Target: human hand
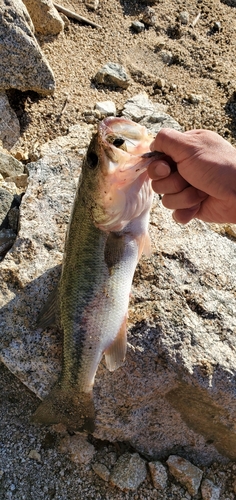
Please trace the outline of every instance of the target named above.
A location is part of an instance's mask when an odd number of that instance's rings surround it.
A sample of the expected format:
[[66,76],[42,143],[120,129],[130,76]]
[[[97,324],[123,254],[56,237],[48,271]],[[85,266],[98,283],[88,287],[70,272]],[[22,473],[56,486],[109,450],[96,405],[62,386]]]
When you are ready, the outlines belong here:
[[[155,192],[163,194],[162,202],[165,207],[174,210],[173,216],[176,221],[184,224],[195,218],[208,222],[215,222],[222,223],[229,222],[236,223],[236,149],[216,133],[208,130],[191,130],[183,134],[173,129],[161,129],[151,145],[150,149],[165,153],[163,160],[156,160],[151,163],[148,169],[149,176],[152,180],[152,186]],[[170,166],[172,162],[172,171]]]

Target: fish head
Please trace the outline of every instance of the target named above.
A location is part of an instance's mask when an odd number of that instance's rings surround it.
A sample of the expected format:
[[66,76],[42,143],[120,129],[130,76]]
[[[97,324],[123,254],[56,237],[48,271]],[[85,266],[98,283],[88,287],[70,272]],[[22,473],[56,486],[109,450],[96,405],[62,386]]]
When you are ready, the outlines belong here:
[[97,132],[92,139],[83,166],[82,174],[87,178],[87,194],[90,201],[90,208],[94,224],[103,231],[120,231],[133,219],[137,217],[145,210],[150,209],[152,198],[151,182],[147,173],[147,168],[152,159],[148,157],[143,158],[142,155],[148,151],[153,138],[147,131],[145,127],[125,118],[109,117],[99,123]]

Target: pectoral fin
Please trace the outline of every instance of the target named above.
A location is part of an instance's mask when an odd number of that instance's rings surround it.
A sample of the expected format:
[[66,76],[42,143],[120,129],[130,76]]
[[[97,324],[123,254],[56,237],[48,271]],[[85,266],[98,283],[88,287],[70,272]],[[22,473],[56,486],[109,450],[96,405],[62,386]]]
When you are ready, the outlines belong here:
[[50,294],[47,300],[47,301],[41,310],[37,318],[36,323],[37,327],[40,328],[44,329],[51,325],[56,324],[57,320],[56,310],[57,306],[58,289],[56,286],[55,288]]
[[113,371],[121,366],[125,359],[127,347],[127,315],[122,324],[117,336],[114,341],[111,345],[105,352],[105,357],[106,365],[109,371]]
[[151,247],[151,241],[150,237],[148,233],[144,233],[146,234],[143,234],[136,239],[138,246],[138,260],[139,260],[143,252],[147,257],[150,257],[152,252]]

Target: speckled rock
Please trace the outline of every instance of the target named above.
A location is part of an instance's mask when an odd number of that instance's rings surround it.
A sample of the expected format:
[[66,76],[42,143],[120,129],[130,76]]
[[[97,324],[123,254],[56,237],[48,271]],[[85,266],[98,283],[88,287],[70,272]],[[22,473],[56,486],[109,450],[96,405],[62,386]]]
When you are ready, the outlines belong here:
[[95,453],[95,449],[93,445],[87,441],[86,436],[81,434],[77,434],[73,436],[68,435],[61,440],[59,447],[59,452],[64,453],[68,453],[71,461],[77,464],[88,464],[92,459]]
[[213,482],[208,479],[204,479],[202,482],[201,487],[202,500],[220,500],[220,487],[216,486]]
[[12,156],[5,153],[0,149],[0,173],[3,177],[4,178],[10,177],[23,174],[24,172],[24,165],[13,157]]
[[95,76],[95,81],[99,84],[109,85],[124,88],[124,89],[128,88],[130,82],[127,74],[124,68],[124,67],[117,63],[109,62],[100,69]]
[[58,12],[54,6],[52,0],[22,0],[26,6],[32,20],[34,27],[36,31],[45,35],[55,35],[64,29],[64,23]]
[[148,464],[152,479],[153,485],[156,489],[161,490],[166,489],[168,477],[166,469],[161,462],[157,461],[154,462],[149,462]]
[[[129,310],[128,348],[126,362],[115,372],[109,372],[101,362],[95,379],[94,396],[96,411],[95,438],[113,441],[128,441],[134,448],[155,461],[174,453],[180,454],[197,465],[236,458],[236,384],[236,336],[236,284],[236,249],[233,237],[215,231],[210,226],[199,221],[193,221],[185,227],[174,223],[170,212],[162,206],[159,198],[155,197],[151,218],[150,230],[153,252],[150,258],[142,258],[135,274]],[[1,359],[15,375],[40,397],[44,397],[57,379],[61,366],[61,334],[56,330],[38,331],[34,325],[37,314],[58,280],[63,252],[65,232],[80,170],[80,163],[91,134],[91,126],[84,125],[71,128],[70,134],[42,147],[44,158],[29,166],[29,185],[21,205],[20,231],[15,244],[0,266],[0,311]],[[147,117],[143,108],[144,122]]]
[[20,136],[20,126],[18,118],[13,110],[10,106],[6,93],[0,91],[0,141],[2,142],[2,146],[6,149],[10,150],[16,143]]
[[98,462],[95,462],[92,466],[93,469],[96,474],[102,479],[107,482],[108,481],[110,476],[110,472],[108,468],[103,464]]
[[0,227],[2,230],[2,226],[7,215],[10,209],[14,199],[13,195],[6,190],[2,188],[0,188]]
[[186,487],[190,495],[196,495],[198,492],[200,486],[203,473],[200,469],[188,461],[178,456],[172,455],[168,458],[167,462],[169,470],[176,480],[180,482],[184,486]]
[[0,90],[15,88],[24,91],[31,90],[43,94],[50,94],[54,91],[55,85],[54,77],[52,71],[33,34],[34,28],[26,8],[21,0],[2,0],[0,8],[0,15],[1,19],[0,28],[0,50],[1,54],[0,63]]
[[148,6],[147,6],[144,11],[142,19],[143,22],[149,26],[155,26],[157,21],[156,15],[155,14],[155,10],[152,8]]
[[110,481],[113,486],[115,486],[124,491],[129,490],[136,490],[140,485],[146,478],[147,473],[146,464],[144,460],[140,457],[138,453],[131,454],[129,453],[124,453],[117,461],[111,473],[110,477]]
[[139,33],[145,30],[145,26],[144,23],[143,23],[139,21],[133,21],[131,26],[136,33]]
[[145,126],[152,131],[153,135],[157,134],[161,128],[167,128],[167,127],[182,131],[182,127],[168,114],[163,110],[165,109],[162,104],[154,103],[149,99],[146,93],[140,93],[127,100],[127,101],[122,112],[122,115],[136,122],[142,123]]

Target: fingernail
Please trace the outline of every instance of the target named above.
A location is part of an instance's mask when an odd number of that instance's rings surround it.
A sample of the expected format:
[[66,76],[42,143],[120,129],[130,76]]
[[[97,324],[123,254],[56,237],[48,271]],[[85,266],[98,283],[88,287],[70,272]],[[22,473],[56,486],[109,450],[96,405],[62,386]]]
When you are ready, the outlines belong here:
[[171,169],[168,163],[163,161],[158,161],[158,162],[154,170],[155,175],[158,177],[164,177],[169,175],[171,171]]

